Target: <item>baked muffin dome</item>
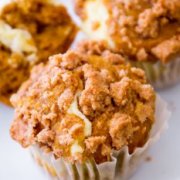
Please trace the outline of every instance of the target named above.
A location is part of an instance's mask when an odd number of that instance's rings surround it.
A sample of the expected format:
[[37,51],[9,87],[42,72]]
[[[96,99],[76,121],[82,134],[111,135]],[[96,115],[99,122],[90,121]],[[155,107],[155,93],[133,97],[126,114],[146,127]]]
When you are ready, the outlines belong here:
[[74,50],[70,50],[64,54],[60,54],[50,57],[49,61],[47,65],[39,65],[33,69],[30,79],[23,84],[18,93],[12,96],[11,101],[15,109],[15,117],[10,130],[12,138],[20,143],[24,148],[36,144],[47,152],[53,152],[56,158],[64,158],[72,162],[82,162],[91,157],[95,159],[96,163],[101,163],[110,160],[110,156],[113,150],[119,150],[127,145],[131,154],[137,147],[142,147],[147,140],[152,126],[154,122],[155,106],[155,93],[152,87],[147,83],[143,70],[126,65],[122,56],[111,52],[105,49],[104,45],[91,42],[83,42]]
[[180,54],[180,0],[155,0],[151,1],[147,0],[89,0],[76,0],[76,11],[80,16],[82,20],[82,27],[85,32],[93,39],[100,40],[104,40],[108,43],[109,47],[118,52],[122,52],[129,57],[135,60],[142,61],[152,61],[159,60],[164,63],[166,63],[172,59],[175,55]]
[[0,100],[9,103],[9,98],[12,93],[16,92],[21,83],[28,78],[30,69],[33,65],[38,63],[47,61],[48,57],[53,54],[65,52],[68,48],[73,40],[76,33],[76,27],[73,23],[64,6],[60,4],[55,4],[49,0],[44,1],[42,0],[15,0],[1,7],[0,12],[0,75],[1,79],[0,84]]

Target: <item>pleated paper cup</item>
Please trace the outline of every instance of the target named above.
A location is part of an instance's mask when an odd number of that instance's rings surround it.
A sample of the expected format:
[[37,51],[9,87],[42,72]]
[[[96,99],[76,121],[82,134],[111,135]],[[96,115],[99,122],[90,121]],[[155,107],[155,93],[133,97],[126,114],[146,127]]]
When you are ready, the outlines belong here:
[[136,150],[130,155],[128,151],[128,147],[124,147],[119,151],[113,151],[111,155],[111,161],[106,162],[99,164],[95,163],[94,159],[89,159],[82,164],[78,163],[73,164],[62,158],[56,159],[52,153],[46,153],[39,147],[35,145],[30,148],[30,151],[34,159],[42,168],[44,172],[48,175],[50,179],[63,180],[119,180],[119,179],[123,180],[127,180],[134,173],[141,163],[146,157],[148,148],[155,142],[159,139],[160,135],[167,127],[167,122],[170,116],[170,112],[168,110],[167,105],[161,98],[157,96],[156,105],[156,113],[155,117],[156,119],[152,129],[150,135],[149,139],[144,146],[140,148],[136,148]]
[[149,81],[156,89],[160,89],[164,88],[169,87],[178,83],[179,81],[180,83],[180,54],[169,61],[169,63],[164,64],[160,61],[154,63],[150,62],[138,62],[130,61],[130,63],[134,66],[138,67],[144,70]]

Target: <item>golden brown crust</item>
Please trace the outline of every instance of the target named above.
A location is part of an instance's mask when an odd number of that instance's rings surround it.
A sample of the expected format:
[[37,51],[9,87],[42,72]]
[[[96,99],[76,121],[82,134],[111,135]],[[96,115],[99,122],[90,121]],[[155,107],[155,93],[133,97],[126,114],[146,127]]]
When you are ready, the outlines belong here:
[[[128,0],[130,1],[122,0],[100,0],[100,1],[106,9],[108,14],[108,18],[105,23],[107,34],[105,39],[109,37],[115,44],[114,50],[125,54],[129,56],[133,59],[136,59],[140,61],[150,60],[153,61],[158,59],[162,61],[163,63],[167,63],[171,58],[171,57],[180,52],[180,47],[175,44],[180,44],[180,38],[179,40],[180,30],[180,0],[155,0],[151,1],[147,0]],[[82,19],[85,24],[89,20],[90,20],[87,10],[86,6],[89,6],[88,3],[98,2],[99,1],[81,0],[76,0],[76,10]],[[88,23],[92,23],[92,33],[95,34],[101,27],[101,19],[97,19],[101,16],[94,16],[93,22]],[[166,42],[171,43],[170,47],[166,46]],[[100,25],[94,29],[94,25],[99,23]],[[99,4],[99,11],[101,7]],[[98,12],[97,9],[94,13]],[[171,48],[175,46],[177,48]],[[157,46],[158,50],[155,50]],[[90,29],[87,31],[90,32]]]
[[31,62],[27,60],[27,55],[25,52],[21,53],[15,53],[8,47],[7,47],[0,42],[0,74],[1,78],[0,87],[0,99],[4,99],[8,102],[9,97],[16,92],[22,82],[28,78],[31,67],[35,64],[41,62],[46,62],[50,55],[66,51],[70,45],[74,38],[77,30],[66,10],[62,5],[54,5],[41,0],[18,0],[10,3],[2,8],[0,16],[0,20],[6,23],[14,28],[22,29],[28,31],[31,35],[34,43],[37,50],[36,59]]
[[[89,157],[94,157],[97,163],[101,163],[110,159],[111,150],[118,150],[127,145],[131,154],[137,147],[143,146],[147,139],[152,126],[154,122],[155,100],[155,93],[152,87],[148,85],[146,79],[142,70],[125,65],[120,55],[114,54],[102,48],[104,46],[89,42],[84,42],[75,50],[70,50],[64,55],[58,55],[51,57],[49,62],[46,66],[42,65],[36,67],[32,73],[30,78],[11,99],[16,112],[14,121],[11,127],[11,136],[23,146],[27,147],[33,144],[37,144],[43,148],[54,153],[56,157],[64,157],[73,162],[77,161],[80,162],[85,160]],[[87,124],[87,120],[91,123],[92,127]],[[77,108],[74,107],[77,102]]]

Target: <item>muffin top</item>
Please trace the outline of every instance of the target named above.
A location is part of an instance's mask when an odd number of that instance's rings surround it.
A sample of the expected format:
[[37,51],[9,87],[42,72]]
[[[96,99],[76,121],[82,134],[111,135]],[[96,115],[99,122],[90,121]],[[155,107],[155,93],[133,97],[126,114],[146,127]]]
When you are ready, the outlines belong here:
[[65,52],[68,48],[73,40],[76,33],[76,27],[73,23],[64,6],[60,4],[54,4],[53,1],[33,0],[13,0],[0,7],[0,75],[1,79],[0,84],[0,100],[4,102],[9,103],[9,99],[10,95],[16,91],[22,82],[28,78],[30,69],[34,64],[47,61],[48,57],[53,54]]
[[[168,62],[176,55],[180,53],[180,0],[151,0],[153,1],[145,0],[80,0],[76,0],[76,10],[82,19],[82,27],[85,32],[91,37],[97,39],[101,39],[106,40],[111,48],[118,52],[120,51],[135,60],[144,61],[148,60],[149,61],[161,60],[164,63]],[[92,14],[92,9],[94,10]]]
[[56,158],[63,157],[69,161],[74,162],[82,162],[90,158],[94,158],[97,163],[109,161],[113,150],[119,150],[127,145],[131,154],[137,147],[142,147],[147,140],[152,126],[154,122],[155,100],[155,93],[152,87],[147,82],[143,71],[125,64],[123,57],[106,50],[103,44],[91,42],[83,42],[74,50],[70,50],[66,53],[57,55],[50,57],[48,65],[39,65],[33,69],[30,79],[23,84],[17,94],[13,95],[11,99],[12,103],[15,108],[15,116],[10,131],[12,138],[17,141],[24,147],[36,144],[47,152],[53,152]]

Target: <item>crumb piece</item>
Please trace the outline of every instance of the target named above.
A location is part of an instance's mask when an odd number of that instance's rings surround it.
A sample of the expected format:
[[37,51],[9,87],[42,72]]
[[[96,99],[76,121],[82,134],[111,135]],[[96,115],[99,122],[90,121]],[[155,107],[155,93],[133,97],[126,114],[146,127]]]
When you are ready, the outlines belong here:
[[152,53],[157,57],[160,59],[162,59],[163,62],[168,62],[168,59],[169,61],[171,56],[172,58],[172,56],[177,54],[178,52],[179,54],[180,44],[180,36],[176,37],[174,37],[165,41],[162,42],[152,49]]
[[147,156],[145,159],[146,162],[151,162],[152,161],[152,157],[151,156]]
[[117,105],[124,105],[127,101],[128,100],[126,94],[127,96],[127,91],[130,85],[131,80],[129,78],[125,77],[120,81],[112,84],[111,84],[110,88],[111,88],[110,92],[114,100]]
[[110,128],[110,134],[112,138],[113,146],[117,149],[119,149],[128,144],[128,139],[132,136],[133,132],[132,123],[131,119],[128,115],[124,114],[116,113],[113,117],[111,121]]
[[91,153],[95,153],[98,147],[104,143],[106,139],[106,137],[105,136],[101,136],[97,137],[99,136],[93,137],[94,136],[87,138],[85,141],[86,146],[87,150],[91,152]]

